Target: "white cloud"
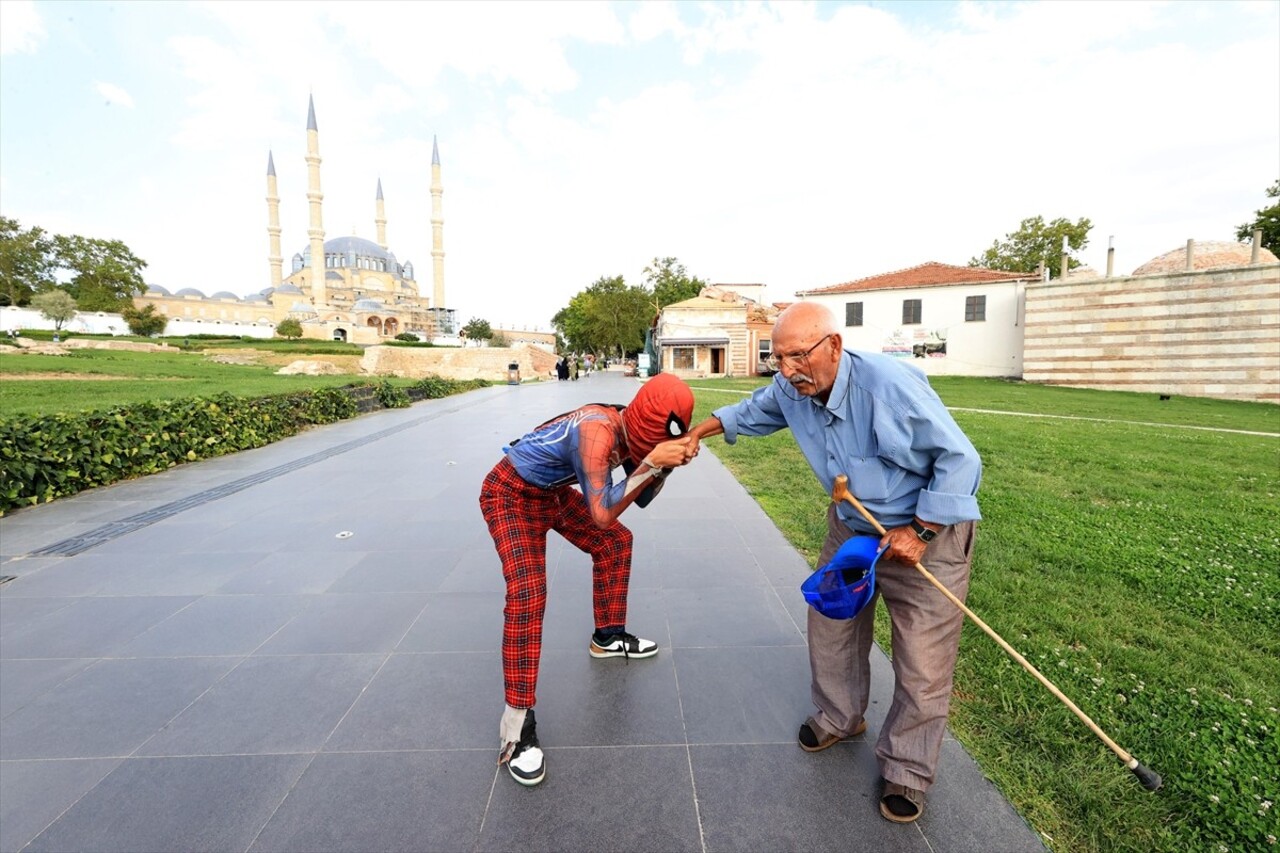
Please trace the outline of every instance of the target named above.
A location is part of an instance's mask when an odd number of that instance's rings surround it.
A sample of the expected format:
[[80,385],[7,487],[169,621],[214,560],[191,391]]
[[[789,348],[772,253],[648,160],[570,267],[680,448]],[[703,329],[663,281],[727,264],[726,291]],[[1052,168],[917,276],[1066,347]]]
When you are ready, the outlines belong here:
[[34,53],[46,35],[41,17],[32,0],[6,0],[0,4],[0,55],[19,53]]
[[[1188,239],[1225,238],[1258,207],[1275,175],[1280,119],[1280,55],[1277,4],[937,4],[909,16],[893,6],[827,4],[553,3],[259,3],[186,6],[137,64],[171,73],[172,88],[162,98],[134,77],[116,76],[148,110],[147,132],[167,142],[148,166],[151,190],[136,176],[115,192],[95,174],[102,207],[48,186],[10,213],[38,225],[32,210],[76,234],[104,221],[150,263],[148,278],[166,286],[252,293],[267,285],[264,178],[267,150],[275,152],[286,260],[307,243],[306,98],[314,92],[323,160],[324,224],[328,236],[373,233],[375,181],[383,179],[391,247],[430,288],[430,160],[432,135],[439,135],[443,167],[447,291],[451,308],[498,323],[542,323],[598,276],[622,274],[633,283],[654,255],[678,257],[693,274],[716,281],[766,281],[772,297],[933,260],[962,264],[1029,216],[1091,218],[1096,225],[1084,261],[1102,270],[1108,234],[1116,234],[1117,269],[1124,272]],[[21,197],[30,170],[6,156],[6,207]],[[57,181],[80,187],[73,165],[59,161]],[[0,132],[24,119],[8,98]]]
[[132,109],[135,105],[132,96],[122,88],[111,83],[96,80],[93,85],[94,90],[110,105],[116,105]]

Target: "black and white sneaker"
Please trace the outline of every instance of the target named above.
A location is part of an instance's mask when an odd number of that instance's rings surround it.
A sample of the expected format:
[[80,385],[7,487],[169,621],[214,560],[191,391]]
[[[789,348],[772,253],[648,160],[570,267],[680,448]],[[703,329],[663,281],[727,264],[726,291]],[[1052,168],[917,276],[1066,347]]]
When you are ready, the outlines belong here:
[[655,642],[637,637],[627,632],[618,632],[602,637],[597,633],[593,635],[589,648],[590,655],[594,658],[605,658],[622,657],[628,659],[642,659],[651,657],[657,654],[658,646]]
[[514,748],[507,764],[511,776],[519,783],[526,786],[538,785],[545,777],[545,758],[537,738],[534,710],[529,708],[522,727],[520,739]]

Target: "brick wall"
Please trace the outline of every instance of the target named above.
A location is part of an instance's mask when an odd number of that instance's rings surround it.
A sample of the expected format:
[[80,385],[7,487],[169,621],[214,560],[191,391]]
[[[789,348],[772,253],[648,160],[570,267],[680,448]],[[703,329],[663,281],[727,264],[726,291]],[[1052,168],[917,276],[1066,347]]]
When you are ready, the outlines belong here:
[[1057,281],[1026,286],[1023,380],[1047,384],[1280,403],[1280,263],[1150,276]]

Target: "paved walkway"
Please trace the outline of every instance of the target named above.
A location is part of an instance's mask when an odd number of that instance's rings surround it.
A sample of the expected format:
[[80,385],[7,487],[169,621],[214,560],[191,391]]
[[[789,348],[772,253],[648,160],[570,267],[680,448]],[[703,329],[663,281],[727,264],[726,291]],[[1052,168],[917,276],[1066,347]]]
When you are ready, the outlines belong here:
[[570,383],[494,387],[317,429],[278,444],[94,491],[0,518],[0,574],[17,576],[0,587],[0,851],[342,850],[1029,851],[1043,845],[954,740],[948,740],[926,814],[916,825],[895,826],[879,818],[873,743],[887,711],[893,676],[878,652],[868,734],[814,756],[798,749],[793,738],[810,708],[800,583],[810,569],[712,453],[676,473],[653,505],[624,515],[636,536],[629,628],[662,644],[660,656],[644,662],[594,661],[585,653],[591,624],[589,560],[553,534],[548,549],[550,592],[539,694],[539,734],[548,757],[548,778],[538,788],[524,789],[495,766],[502,695],[499,650],[504,583],[477,504],[479,482],[507,442],[544,418],[591,401],[626,402],[638,385],[613,372]]

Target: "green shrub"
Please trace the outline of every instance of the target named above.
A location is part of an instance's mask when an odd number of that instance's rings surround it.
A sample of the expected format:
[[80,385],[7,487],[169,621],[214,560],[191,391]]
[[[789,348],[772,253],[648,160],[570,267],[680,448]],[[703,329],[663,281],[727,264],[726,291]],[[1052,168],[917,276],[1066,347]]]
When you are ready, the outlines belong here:
[[386,408],[408,408],[411,403],[409,396],[403,389],[385,380],[379,384],[377,391],[377,397],[381,405]]
[[265,445],[310,427],[355,416],[356,406],[348,389],[331,388],[249,399],[227,395],[139,404],[107,410],[0,419],[0,511],[45,502],[89,488],[156,472],[187,462]]
[[402,332],[393,337],[395,340],[405,342],[418,342],[421,340],[419,336],[410,332]]

